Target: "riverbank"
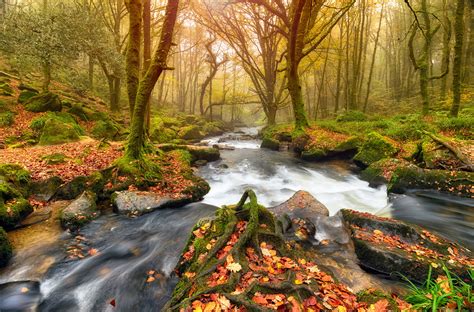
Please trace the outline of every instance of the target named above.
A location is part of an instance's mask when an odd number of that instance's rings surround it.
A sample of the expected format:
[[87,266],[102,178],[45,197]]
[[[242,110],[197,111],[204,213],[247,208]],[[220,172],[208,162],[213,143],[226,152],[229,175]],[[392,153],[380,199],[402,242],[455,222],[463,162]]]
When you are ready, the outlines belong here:
[[403,193],[408,190],[419,189],[434,190],[469,198],[474,198],[473,154],[474,149],[472,128],[473,117],[467,109],[460,118],[450,119],[443,117],[432,117],[424,119],[414,115],[400,116],[389,119],[372,120],[361,113],[349,113],[334,121],[323,121],[315,123],[303,132],[295,133],[292,125],[281,125],[266,127],[262,132],[262,147],[274,150],[293,150],[300,159],[316,162],[337,159],[350,159],[361,169],[361,178],[368,181],[373,186],[388,184],[388,193]]

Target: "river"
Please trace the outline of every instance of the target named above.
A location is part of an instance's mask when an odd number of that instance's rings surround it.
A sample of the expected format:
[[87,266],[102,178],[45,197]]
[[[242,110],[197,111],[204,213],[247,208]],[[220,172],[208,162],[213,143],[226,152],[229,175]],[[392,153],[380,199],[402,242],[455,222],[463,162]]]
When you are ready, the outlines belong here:
[[[19,250],[8,267],[0,271],[0,283],[33,279],[41,281],[41,300],[40,311],[158,311],[166,302],[176,282],[172,272],[191,229],[195,222],[201,218],[213,215],[217,205],[236,203],[246,187],[256,191],[260,203],[271,206],[281,203],[299,190],[306,190],[327,206],[332,215],[342,208],[349,208],[397,218],[419,224],[472,248],[474,240],[474,200],[447,196],[434,192],[414,192],[410,194],[386,196],[386,187],[372,188],[354,174],[354,167],[346,162],[311,163],[303,162],[288,152],[278,152],[260,149],[258,140],[243,141],[231,140],[224,143],[236,149],[221,151],[221,160],[199,168],[198,173],[210,183],[211,190],[202,203],[195,203],[179,209],[164,209],[132,219],[116,215],[110,211],[83,228],[80,235],[85,239],[80,244],[98,251],[95,255],[79,261],[66,259],[65,249],[78,239],[67,233],[62,234],[54,243],[38,244]],[[0,303],[25,310],[38,304],[38,295],[26,293],[7,302],[0,290]],[[156,281],[146,283],[147,273],[151,270],[158,272]],[[217,143],[220,137],[207,140],[210,145]],[[244,129],[246,133],[255,134],[256,129]],[[24,287],[20,284],[11,287]]]

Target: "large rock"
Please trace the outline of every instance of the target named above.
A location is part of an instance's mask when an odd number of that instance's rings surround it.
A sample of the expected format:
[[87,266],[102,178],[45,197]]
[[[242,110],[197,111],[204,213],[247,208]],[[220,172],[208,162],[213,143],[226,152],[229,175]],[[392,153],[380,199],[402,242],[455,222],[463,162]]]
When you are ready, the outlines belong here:
[[180,129],[178,133],[178,138],[185,140],[200,140],[204,138],[205,136],[201,131],[199,126],[193,125],[189,126],[187,126]]
[[99,216],[99,212],[96,205],[96,196],[93,192],[86,191],[69,205],[61,212],[60,220],[63,227],[71,230],[75,230],[79,228],[94,219]]
[[418,160],[420,166],[427,169],[453,169],[455,170],[463,167],[463,163],[450,151],[445,147],[430,139],[427,139],[421,143],[418,148],[417,160]]
[[265,136],[262,140],[261,146],[259,147],[264,148],[265,148],[277,151],[279,150],[280,142],[277,140],[272,138],[266,137]]
[[353,136],[338,142],[330,142],[326,139],[316,145],[313,144],[308,150],[304,150],[301,154],[301,158],[308,161],[320,161],[335,158],[349,158],[353,157],[356,153],[361,143],[361,139],[359,137]]
[[126,215],[130,217],[139,216],[143,214],[148,213],[161,208],[175,207],[183,205],[189,202],[189,197],[181,196],[177,198],[172,198],[168,196],[163,196],[152,192],[138,191],[122,191],[120,192],[115,192],[112,198],[114,209],[117,213]]
[[50,92],[42,93],[37,95],[30,98],[24,102],[25,108],[27,111],[36,112],[48,112],[46,111],[58,112],[62,110],[62,104],[59,98],[59,96]]
[[0,167],[0,226],[8,230],[12,229],[24,218],[32,212],[32,208],[28,201],[24,198],[28,196],[27,186],[29,182],[29,173],[20,166],[7,164],[2,164]]
[[289,199],[283,203],[270,209],[275,215],[280,216],[284,214],[288,215],[292,218],[305,218],[314,217],[320,215],[325,216],[329,216],[329,210],[321,203],[309,193],[305,191],[298,191]]
[[368,133],[367,140],[363,143],[358,152],[353,159],[356,164],[361,167],[364,168],[368,167],[371,164],[382,159],[391,157],[398,153],[399,149],[392,140],[381,135],[375,132]]
[[408,165],[408,162],[406,160],[394,158],[387,158],[375,162],[361,172],[361,179],[368,181],[370,186],[375,187],[379,186],[383,184],[387,184],[390,180],[392,176],[394,171],[399,167]]
[[[435,275],[444,274],[442,266],[446,265],[450,271],[464,278],[468,276],[469,267],[474,265],[474,260],[471,252],[453,242],[448,241],[417,226],[411,225],[394,219],[378,217],[373,215],[344,209],[340,213],[347,225],[351,230],[356,252],[362,266],[390,276],[394,278],[403,279],[403,276],[415,281],[424,282],[431,267]],[[401,274],[392,274],[396,272]]]
[[29,187],[31,193],[35,199],[44,201],[48,201],[53,198],[58,188],[63,184],[63,180],[60,177],[54,176],[47,179],[32,182]]
[[14,94],[14,90],[12,88],[8,83],[4,82],[0,82],[0,95],[7,96],[12,96]]
[[205,146],[187,145],[175,144],[161,144],[157,146],[157,147],[164,151],[180,150],[180,149],[188,151],[192,158],[191,162],[195,162],[199,160],[204,160],[208,162],[215,161],[220,159],[220,153],[218,148],[211,147]]
[[75,125],[68,123],[64,123],[57,119],[51,118],[46,121],[39,140],[39,145],[52,145],[78,141],[80,140],[80,133]]
[[18,99],[18,103],[22,104],[24,103],[33,97],[38,95],[38,91],[24,90],[20,92]]
[[403,193],[409,189],[431,189],[446,192],[465,197],[471,197],[474,191],[472,183],[474,179],[474,172],[454,171],[446,170],[424,169],[417,167],[416,165],[408,164],[409,165],[400,166],[395,169],[388,185],[388,192]]
[[[5,231],[1,226],[0,228],[0,267],[3,267],[7,265],[9,261],[12,256],[12,246],[9,240]],[[1,304],[0,306],[0,312],[1,310]]]

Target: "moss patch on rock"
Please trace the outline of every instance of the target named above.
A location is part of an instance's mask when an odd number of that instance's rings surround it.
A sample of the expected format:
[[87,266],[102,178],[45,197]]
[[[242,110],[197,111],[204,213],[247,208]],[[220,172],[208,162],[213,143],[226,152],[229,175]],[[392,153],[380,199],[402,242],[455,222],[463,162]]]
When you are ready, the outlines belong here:
[[26,90],[24,90],[20,92],[18,99],[18,103],[22,104],[24,103],[33,97],[38,95],[38,92],[34,91]]
[[0,82],[0,95],[6,96],[10,96],[14,95],[14,91],[13,89],[8,83],[4,82]]
[[446,192],[466,197],[472,197],[474,176],[474,173],[470,172],[444,170],[428,169],[424,169],[420,168],[415,165],[410,164],[408,165],[398,167],[394,172],[390,180],[388,187],[388,192],[402,193],[409,189],[432,189],[444,192]]
[[8,263],[13,253],[13,249],[11,244],[4,229],[0,226],[0,267],[5,267]]
[[58,112],[62,110],[62,104],[60,100],[58,95],[50,92],[42,93],[37,95],[30,98],[24,102],[25,110],[33,112],[45,112],[49,111],[54,112]]
[[123,135],[124,131],[124,130],[121,126],[109,119],[110,120],[101,120],[97,121],[91,131],[93,137],[99,139],[103,139],[103,138],[111,140],[118,139],[123,139],[122,133]]
[[13,125],[15,116],[16,115],[12,112],[0,112],[0,127],[5,127]]
[[69,142],[80,141],[80,136],[84,134],[84,131],[72,116],[67,113],[52,113],[50,112],[33,120],[29,126],[39,134],[39,145],[48,145],[61,144]]
[[393,141],[375,132],[372,132],[368,134],[366,141],[362,145],[357,153],[353,159],[359,166],[364,168],[377,161],[385,158],[389,158],[395,155],[400,150]]
[[201,130],[199,126],[193,125],[189,125],[191,126],[186,126],[180,129],[178,133],[178,138],[186,140],[199,140],[204,139],[205,135]]

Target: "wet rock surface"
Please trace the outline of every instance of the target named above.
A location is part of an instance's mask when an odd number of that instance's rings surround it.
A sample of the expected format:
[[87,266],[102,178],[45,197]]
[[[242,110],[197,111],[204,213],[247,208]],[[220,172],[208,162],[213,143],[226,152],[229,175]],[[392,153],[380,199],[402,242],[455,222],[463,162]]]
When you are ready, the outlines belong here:
[[431,267],[435,274],[443,274],[443,265],[447,266],[450,271],[464,278],[468,277],[468,268],[474,264],[473,254],[467,249],[453,242],[448,241],[420,227],[400,221],[394,219],[379,217],[366,213],[357,212],[352,210],[343,210],[339,213],[349,227],[351,231],[356,253],[361,265],[366,268],[387,275],[395,279],[403,279],[403,275],[413,281],[424,282]]
[[182,196],[180,197],[174,198],[167,196],[163,196],[152,192],[138,191],[123,191],[121,192],[116,192],[112,198],[115,212],[126,215],[130,217],[139,216],[143,214],[151,212],[157,209],[180,206],[186,203],[190,198]]
[[83,193],[63,210],[60,217],[61,225],[65,228],[73,230],[77,229],[87,223],[99,216],[99,212],[96,205],[96,195],[89,191]]

